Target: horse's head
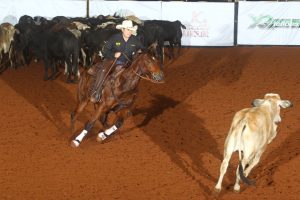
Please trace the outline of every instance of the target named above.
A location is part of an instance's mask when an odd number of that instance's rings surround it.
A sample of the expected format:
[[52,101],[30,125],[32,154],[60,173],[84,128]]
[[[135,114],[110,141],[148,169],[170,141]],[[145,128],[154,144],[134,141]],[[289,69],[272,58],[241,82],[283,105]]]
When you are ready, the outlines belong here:
[[164,74],[159,65],[159,63],[158,61],[153,55],[150,51],[145,51],[136,56],[132,64],[135,65],[136,65],[136,74],[142,78],[149,80],[152,82],[157,83],[163,83],[164,81]]

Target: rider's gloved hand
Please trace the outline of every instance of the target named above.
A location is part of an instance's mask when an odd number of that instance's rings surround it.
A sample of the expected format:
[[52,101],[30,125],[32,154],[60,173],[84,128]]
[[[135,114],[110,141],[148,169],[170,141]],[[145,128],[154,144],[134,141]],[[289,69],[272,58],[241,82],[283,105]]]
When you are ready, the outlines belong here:
[[119,58],[121,56],[121,52],[116,52],[114,56],[115,58]]

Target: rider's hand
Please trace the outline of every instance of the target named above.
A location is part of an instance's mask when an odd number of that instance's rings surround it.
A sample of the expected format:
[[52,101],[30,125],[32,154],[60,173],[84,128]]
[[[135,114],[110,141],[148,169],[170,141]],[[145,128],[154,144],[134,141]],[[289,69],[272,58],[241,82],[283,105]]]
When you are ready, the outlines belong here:
[[115,58],[119,58],[121,56],[121,52],[116,52],[114,56]]

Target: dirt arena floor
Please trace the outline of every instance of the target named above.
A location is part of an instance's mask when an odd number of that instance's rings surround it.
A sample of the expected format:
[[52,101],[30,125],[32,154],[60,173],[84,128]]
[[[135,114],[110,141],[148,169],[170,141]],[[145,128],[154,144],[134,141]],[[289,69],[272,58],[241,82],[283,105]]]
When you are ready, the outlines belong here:
[[[24,200],[33,199],[76,199],[85,200],[98,199],[109,200],[113,199],[128,200],[161,200],[222,199],[226,200],[245,199],[299,200],[300,184],[299,168],[300,164],[300,49],[296,47],[232,47],[228,48],[184,48],[181,56],[172,62],[167,61],[165,70],[166,84],[155,84],[142,80],[139,86],[139,93],[133,112],[133,116],[127,120],[122,129],[105,143],[97,143],[96,135],[101,126],[97,124],[91,133],[76,150],[69,145],[75,135],[70,132],[69,116],[76,103],[76,84],[66,84],[64,76],[60,75],[56,81],[43,81],[43,63],[34,64],[14,70],[9,69],[0,75],[0,129],[0,199]],[[259,164],[250,174],[250,178],[256,180],[256,186],[247,186],[243,184],[239,194],[233,192],[237,162],[237,154],[233,156],[223,182],[223,189],[218,196],[213,191],[218,178],[224,143],[234,113],[243,108],[250,107],[253,99],[262,97],[269,92],[279,93],[283,99],[289,99],[294,103],[294,107],[281,110],[282,122],[277,136],[264,153]],[[89,119],[92,109],[91,105],[79,118],[76,123],[76,135],[80,132],[85,122]]]

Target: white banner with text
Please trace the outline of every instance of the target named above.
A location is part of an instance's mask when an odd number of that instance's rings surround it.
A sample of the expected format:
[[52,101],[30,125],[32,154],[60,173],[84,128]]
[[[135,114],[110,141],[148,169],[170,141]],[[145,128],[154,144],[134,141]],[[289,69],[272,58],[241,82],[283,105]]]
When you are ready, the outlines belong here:
[[175,21],[176,19],[186,26],[186,29],[183,29],[182,45],[191,46],[234,46],[234,3],[220,3],[190,2],[162,2],[162,19],[165,20]]
[[300,2],[251,2],[239,1],[238,21],[237,44],[246,45],[300,45]]
[[[89,17],[101,15],[117,15],[122,17],[130,15],[134,15],[143,20],[153,20],[151,19],[175,21],[178,20],[187,28],[183,30],[182,45],[189,46],[233,46],[234,34],[234,3],[193,2],[173,2],[151,1],[110,1],[90,0],[89,7]],[[28,15],[32,17],[37,16],[42,16],[50,19],[56,16],[77,17],[85,17],[87,5],[85,0],[9,0],[0,0],[0,23],[8,22],[14,25],[18,22],[19,18],[23,15]]]

